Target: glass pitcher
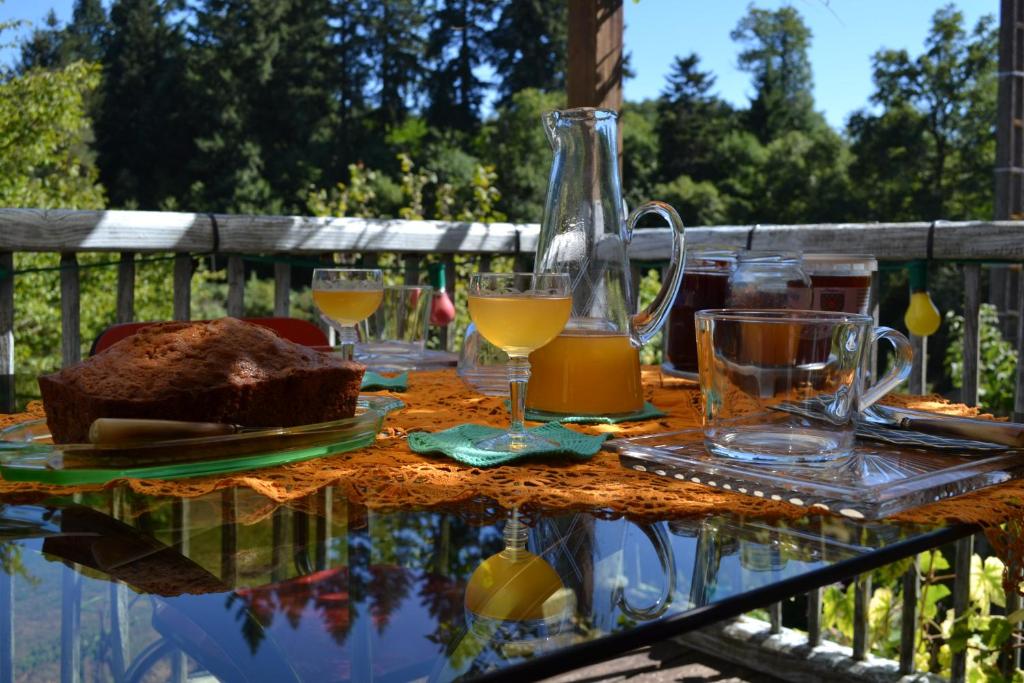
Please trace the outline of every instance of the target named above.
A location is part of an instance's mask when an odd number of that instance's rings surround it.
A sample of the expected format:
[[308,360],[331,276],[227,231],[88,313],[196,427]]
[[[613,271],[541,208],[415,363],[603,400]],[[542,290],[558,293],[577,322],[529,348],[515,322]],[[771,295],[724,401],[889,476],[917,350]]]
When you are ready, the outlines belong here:
[[[639,348],[650,340],[665,321],[682,279],[684,247],[683,224],[675,210],[667,204],[652,201],[641,206],[626,219],[619,175],[616,112],[603,109],[579,108],[545,113],[542,118],[554,154],[535,262],[535,272],[567,272],[571,275],[573,296],[572,316],[562,335],[530,356],[532,372],[527,394],[527,406],[535,411],[560,415],[613,415],[633,413],[644,407],[640,377]],[[639,219],[651,213],[661,216],[672,228],[672,254],[660,291],[649,306],[639,313],[626,250]]]

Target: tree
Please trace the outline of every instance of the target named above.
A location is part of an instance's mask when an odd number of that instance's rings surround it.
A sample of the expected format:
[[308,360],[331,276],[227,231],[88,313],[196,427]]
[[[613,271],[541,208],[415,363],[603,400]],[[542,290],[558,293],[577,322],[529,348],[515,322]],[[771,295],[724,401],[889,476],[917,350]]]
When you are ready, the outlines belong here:
[[194,209],[279,213],[297,208],[311,184],[317,180],[329,140],[331,90],[325,85],[330,76],[327,0],[205,0],[196,10],[190,31],[187,83],[191,98],[191,125],[195,126],[197,152],[188,168],[195,182],[189,195]]
[[507,104],[499,108],[495,119],[487,124],[482,132],[482,148],[489,152],[485,157],[494,162],[499,178],[498,187],[502,195],[497,208],[515,222],[541,222],[546,188],[553,154],[543,131],[540,116],[543,112],[565,106],[564,93],[545,93],[529,88],[513,95]]
[[188,187],[181,172],[195,150],[184,116],[183,103],[188,101],[184,77],[184,38],[179,28],[169,23],[169,6],[157,0],[115,0],[110,11],[110,33],[104,60],[104,81],[101,89],[103,105],[96,121],[96,144],[101,175],[114,206],[132,206],[147,210],[157,210],[166,203],[184,195]]
[[495,71],[499,104],[508,105],[516,93],[528,89],[552,92],[564,90],[567,49],[567,3],[544,0],[504,0],[497,22],[490,32],[490,45],[486,56]]
[[658,103],[657,129],[659,152],[660,178],[669,181],[684,175],[701,180],[717,180],[723,175],[714,148],[724,135],[736,125],[734,112],[730,106],[712,93],[716,76],[700,69],[699,57],[692,53],[685,57],[676,57],[667,80],[667,84]]
[[26,71],[34,67],[49,68],[65,66],[76,60],[96,63],[102,59],[105,41],[109,28],[107,16],[100,0],[74,0],[71,23],[61,28],[55,14],[51,9],[45,20],[45,28],[35,30],[29,39],[21,47],[20,71]]
[[738,58],[740,68],[752,74],[756,93],[749,111],[749,128],[763,142],[767,142],[789,131],[808,131],[814,124],[811,65],[807,54],[812,35],[796,8],[786,6],[774,11],[751,7],[731,34],[732,39],[745,46]]
[[485,83],[474,72],[482,62],[487,32],[494,10],[494,0],[437,0],[426,47],[426,55],[432,67],[426,81],[429,103],[426,120],[432,125],[466,131],[474,130],[479,124],[481,104],[484,96]]
[[401,121],[416,102],[425,73],[423,29],[426,19],[418,3],[413,0],[382,0],[371,14],[368,28],[377,83],[378,119],[388,127]]
[[334,75],[334,88],[336,99],[332,137],[335,155],[328,173],[330,183],[338,181],[337,169],[345,168],[357,159],[357,150],[367,137],[364,117],[367,107],[366,92],[372,75],[371,46],[367,29],[371,10],[369,0],[331,0],[328,15],[330,30],[330,58]]
[[870,100],[882,109],[880,115],[861,110],[850,119],[849,130],[858,159],[853,168],[855,183],[872,212],[893,211],[884,218],[909,220],[986,218],[992,214],[991,168],[994,163],[997,37],[992,16],[983,16],[969,35],[964,29],[964,16],[951,5],[934,13],[925,52],[914,59],[904,50],[881,50],[873,56],[875,90]]

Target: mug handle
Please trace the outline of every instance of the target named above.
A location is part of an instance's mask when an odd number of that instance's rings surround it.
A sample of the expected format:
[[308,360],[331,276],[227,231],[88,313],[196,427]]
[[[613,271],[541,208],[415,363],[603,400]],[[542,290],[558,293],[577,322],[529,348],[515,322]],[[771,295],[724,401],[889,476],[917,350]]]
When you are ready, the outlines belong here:
[[650,606],[638,607],[629,604],[626,598],[621,584],[617,584],[613,590],[611,598],[613,605],[617,605],[624,615],[636,621],[646,621],[654,619],[664,614],[670,605],[672,596],[675,590],[675,560],[667,533],[661,524],[646,524],[638,526],[651,542],[656,552],[662,570],[666,577],[666,583],[662,593]]
[[865,410],[891,391],[908,378],[913,364],[913,349],[907,337],[897,330],[887,327],[877,327],[872,330],[871,346],[873,347],[882,339],[889,341],[895,351],[896,356],[894,365],[887,374],[882,377],[860,396],[857,407],[858,411]]

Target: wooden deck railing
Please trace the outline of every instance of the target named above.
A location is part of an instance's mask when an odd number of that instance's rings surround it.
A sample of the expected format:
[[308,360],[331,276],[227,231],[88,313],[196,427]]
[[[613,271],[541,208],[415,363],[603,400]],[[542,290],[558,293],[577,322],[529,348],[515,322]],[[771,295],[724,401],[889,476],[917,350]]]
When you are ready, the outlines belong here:
[[[366,263],[373,263],[381,252],[400,254],[406,282],[418,281],[422,256],[441,254],[451,283],[455,281],[454,255],[475,256],[481,269],[487,269],[494,255],[511,256],[528,269],[539,233],[538,225],[455,223],[420,221],[193,214],[168,212],[28,210],[0,209],[0,379],[14,375],[14,252],[60,252],[62,356],[65,364],[80,360],[78,252],[106,252],[119,254],[116,311],[110,311],[111,321],[126,322],[133,318],[135,254],[151,252],[174,253],[173,310],[175,319],[189,318],[193,256],[212,253],[227,257],[227,314],[241,315],[244,307],[244,255],[317,255],[358,251]],[[986,265],[1024,263],[1024,222],[933,222],[812,225],[776,225],[697,227],[686,230],[687,248],[716,245],[745,249],[801,250],[806,252],[869,253],[883,261],[948,260],[963,263],[965,333],[962,401],[974,405],[978,396],[979,319],[981,270]],[[648,262],[663,261],[671,251],[668,229],[638,230],[629,248],[632,259]],[[867,657],[867,602],[870,596],[869,577],[858,579],[853,660]],[[291,265],[284,259],[274,264],[275,315],[288,315]],[[820,590],[809,594],[809,646],[820,641]],[[952,598],[957,615],[966,611],[968,570],[958,571]],[[1019,277],[1015,308],[1018,347],[1024,339],[1024,277]],[[1018,365],[1014,415],[1024,420],[1024,363]],[[969,538],[957,544],[957,567],[969,567],[973,541]],[[918,356],[910,389],[921,393],[925,386],[924,364]],[[901,674],[913,671],[912,648],[905,648],[898,667]],[[963,680],[965,659],[959,654],[953,661],[953,680]],[[782,628],[781,609],[777,605],[770,609],[773,631]],[[905,585],[916,589],[919,579],[915,566],[905,576]],[[906,590],[907,611],[916,610],[916,590]],[[9,588],[0,581],[0,607],[10,597]],[[910,625],[903,632],[903,642],[912,644],[914,634]],[[9,629],[0,624],[0,641],[10,638]],[[1007,610],[1016,610],[1015,596],[1008,596]],[[0,653],[8,651],[9,642],[0,642]],[[879,280],[876,275],[874,301],[878,300]]]

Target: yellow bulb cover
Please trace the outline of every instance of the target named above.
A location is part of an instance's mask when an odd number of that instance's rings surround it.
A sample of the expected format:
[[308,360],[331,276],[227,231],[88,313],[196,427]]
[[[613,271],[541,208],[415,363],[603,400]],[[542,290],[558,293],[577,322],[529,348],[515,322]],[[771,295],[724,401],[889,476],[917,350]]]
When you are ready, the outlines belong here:
[[904,321],[909,332],[915,336],[924,337],[934,334],[938,329],[941,323],[941,315],[931,299],[927,291],[912,292],[909,305],[904,317]]
[[543,604],[563,587],[562,581],[552,567],[541,558],[521,549],[512,558],[508,552],[499,553],[486,559],[473,573],[468,582],[465,595],[465,605],[468,610],[483,617],[506,621],[518,621],[540,619],[544,617]]

